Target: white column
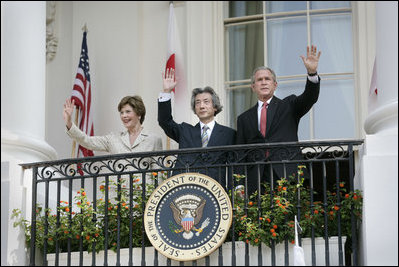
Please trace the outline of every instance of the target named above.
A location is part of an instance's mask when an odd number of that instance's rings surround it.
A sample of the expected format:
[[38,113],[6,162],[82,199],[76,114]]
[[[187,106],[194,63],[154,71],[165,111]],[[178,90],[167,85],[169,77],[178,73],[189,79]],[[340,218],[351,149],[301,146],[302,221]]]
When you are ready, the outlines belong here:
[[398,2],[376,2],[376,62],[377,78],[376,83],[378,94],[369,96],[369,113],[364,125],[365,130],[367,134],[365,139],[363,148],[360,152],[360,169],[358,175],[364,195],[363,212],[363,221],[360,236],[360,265],[398,265],[398,195],[397,191],[398,185],[398,78]]
[[38,160],[47,160],[56,158],[56,152],[44,141],[45,135],[45,90],[46,38],[46,2],[8,2],[2,2],[1,57],[1,136],[2,159],[4,153],[25,161]]
[[28,265],[24,234],[19,228],[14,228],[10,218],[13,208],[21,209],[25,218],[29,218],[31,195],[32,171],[24,171],[19,164],[23,163],[57,159],[57,155],[54,149],[45,142],[45,126],[46,88],[45,75],[46,53],[46,2],[21,2],[1,1],[1,8],[1,140],[1,169],[2,203],[1,215],[2,221],[1,232],[2,230],[1,252],[2,264],[13,265]]

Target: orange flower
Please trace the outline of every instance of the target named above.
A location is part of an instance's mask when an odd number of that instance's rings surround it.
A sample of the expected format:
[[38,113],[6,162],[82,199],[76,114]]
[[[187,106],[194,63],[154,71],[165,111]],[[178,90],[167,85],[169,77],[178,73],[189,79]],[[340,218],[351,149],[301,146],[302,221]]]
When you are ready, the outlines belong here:
[[64,230],[64,234],[68,234],[70,232],[68,230]]
[[270,223],[272,221],[268,218],[266,218],[267,222]]
[[287,188],[285,187],[283,187],[283,191],[286,191]]
[[345,194],[345,198],[349,198],[349,194]]
[[276,229],[279,227],[277,225],[273,225],[273,228]]
[[86,240],[90,240],[90,236],[88,234],[86,237]]
[[270,229],[270,232],[273,233],[275,232],[275,229],[271,228],[273,229]]
[[65,209],[66,212],[69,212],[70,210],[67,206]]
[[102,185],[100,186],[100,190],[102,190],[106,187],[103,185]]
[[257,238],[253,241],[256,243],[258,243],[259,239]]
[[77,205],[81,205],[81,202],[79,201],[78,200]]
[[316,209],[315,211],[314,209],[314,213],[317,214],[320,212]]
[[158,174],[157,172],[152,172],[152,175],[156,177]]
[[332,211],[330,211],[329,214],[332,215],[335,213]]
[[339,185],[340,187],[344,187],[344,182],[341,182]]
[[80,239],[80,235],[76,235],[76,239]]
[[339,207],[335,205],[334,208],[337,212],[339,209]]
[[82,192],[82,196],[86,196],[86,192]]
[[273,235],[271,236],[276,237],[277,234],[275,232],[271,234]]
[[95,233],[95,236],[98,237],[100,235],[97,233]]
[[252,207],[253,203],[251,200],[248,204],[249,204],[250,207],[251,205]]

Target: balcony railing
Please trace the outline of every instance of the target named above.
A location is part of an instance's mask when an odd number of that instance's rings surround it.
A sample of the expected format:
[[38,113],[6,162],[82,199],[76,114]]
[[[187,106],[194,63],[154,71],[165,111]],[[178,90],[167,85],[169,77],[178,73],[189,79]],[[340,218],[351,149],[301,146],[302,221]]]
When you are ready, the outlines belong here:
[[[101,221],[103,224],[101,244],[104,251],[104,265],[112,264],[121,265],[119,256],[123,238],[127,242],[129,249],[129,265],[133,265],[132,256],[132,248],[138,241],[142,249],[141,265],[159,265],[158,254],[155,250],[154,262],[146,261],[144,249],[148,244],[144,227],[144,215],[145,201],[138,200],[148,198],[148,193],[165,179],[179,172],[199,172],[210,176],[224,185],[227,191],[237,188],[238,182],[233,178],[236,173],[244,174],[243,186],[248,185],[247,177],[251,169],[256,168],[257,189],[261,189],[261,179],[260,166],[279,166],[284,172],[284,176],[288,177],[289,164],[305,164],[307,168],[307,181],[310,191],[310,203],[301,202],[298,194],[298,218],[301,218],[301,207],[308,205],[313,208],[317,199],[323,202],[323,206],[328,207],[326,193],[333,185],[345,181],[349,191],[354,191],[355,160],[354,153],[357,146],[362,144],[363,140],[343,140],[339,141],[300,142],[242,145],[123,154],[22,164],[23,169],[32,169],[32,206],[30,252],[30,265],[36,265],[37,243],[41,244],[43,264],[47,266],[47,253],[55,253],[55,263],[58,264],[60,252],[68,252],[68,265],[72,264],[70,256],[74,246],[80,251],[80,264],[83,265],[83,251],[87,246],[86,237],[79,235],[61,240],[62,231],[68,233],[76,229],[74,214],[81,214],[84,204],[73,198],[73,193],[82,199],[82,191],[89,201],[85,207],[91,209],[91,220],[93,227]],[[358,265],[357,224],[353,214],[351,214],[351,258],[347,264]],[[326,241],[326,265],[329,265],[329,257],[339,257],[339,265],[345,264],[341,243],[339,255],[329,255],[328,241]],[[232,221],[230,240],[233,248],[238,236],[234,231],[236,222]],[[117,254],[117,262],[108,262],[108,252],[113,246]],[[124,236],[121,223],[125,219],[128,223],[128,237]],[[275,177],[275,173],[271,172],[271,195],[276,180],[282,177]],[[111,235],[110,227],[114,227],[116,242],[110,245]],[[289,266],[288,245],[285,245],[285,264]],[[316,264],[316,252],[312,246],[312,265]],[[244,191],[245,209],[248,209],[248,192]],[[232,265],[236,265],[234,248],[229,256],[232,260]],[[246,244],[245,263],[249,264],[248,244]],[[92,242],[89,249],[96,250],[97,242]],[[325,226],[324,233],[325,241],[330,234]],[[219,250],[219,264],[223,262],[223,254]],[[275,255],[271,255],[271,264],[276,265]],[[92,264],[96,266],[95,253],[92,253]],[[113,196],[110,188],[114,182],[115,191]],[[66,224],[61,217],[68,213]],[[100,216],[98,212],[101,207],[105,216]],[[52,229],[51,220],[55,223],[57,229]],[[56,235],[50,238],[50,231],[55,231]],[[261,265],[263,255],[259,255],[258,260]],[[45,211],[39,222],[39,213]],[[97,199],[102,192],[104,199]],[[338,198],[336,205],[340,207],[340,199]],[[275,244],[271,241],[273,254]],[[142,228],[137,233],[137,224]],[[339,229],[338,237],[341,241],[341,233]],[[313,233],[311,237],[313,244],[315,237]],[[112,203],[112,198],[116,199],[116,204]],[[42,206],[42,210],[38,209],[38,203]],[[237,210],[233,208],[233,218]],[[327,211],[323,216],[327,221]],[[209,265],[209,255],[205,262]],[[115,222],[109,221],[112,215]],[[54,250],[49,252],[50,244]],[[67,249],[60,249],[64,244]],[[137,217],[141,219],[135,224]],[[124,187],[122,181],[127,181]],[[320,192],[315,196],[314,191]],[[340,217],[338,222],[340,230]],[[234,206],[233,196],[231,200]],[[292,240],[286,240],[286,244]],[[171,265],[170,259],[167,265]],[[57,213],[52,214],[51,210]]]

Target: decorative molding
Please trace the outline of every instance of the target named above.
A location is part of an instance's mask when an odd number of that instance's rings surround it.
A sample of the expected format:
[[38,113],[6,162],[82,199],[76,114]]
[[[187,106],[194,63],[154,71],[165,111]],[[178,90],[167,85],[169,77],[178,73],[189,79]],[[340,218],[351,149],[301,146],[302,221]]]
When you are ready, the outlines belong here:
[[56,1],[47,1],[46,4],[46,61],[49,62],[53,60],[56,54],[58,43],[58,38],[55,33],[54,26],[55,28],[55,21],[56,5]]
[[12,158],[26,162],[31,162],[55,160],[59,157],[56,150],[45,141],[33,137],[27,136],[7,130],[3,128],[1,130],[1,137],[2,161],[3,157],[7,159]]
[[364,128],[367,134],[378,134],[383,132],[386,133],[398,133],[398,100],[393,101],[393,102],[386,104],[372,112],[367,118],[364,124]]

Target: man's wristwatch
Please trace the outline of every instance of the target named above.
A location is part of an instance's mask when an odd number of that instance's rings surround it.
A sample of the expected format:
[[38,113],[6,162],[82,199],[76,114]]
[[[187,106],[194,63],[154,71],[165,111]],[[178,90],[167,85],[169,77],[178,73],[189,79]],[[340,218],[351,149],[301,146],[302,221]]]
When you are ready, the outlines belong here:
[[314,73],[308,73],[308,76],[315,76],[319,73],[316,72]]

